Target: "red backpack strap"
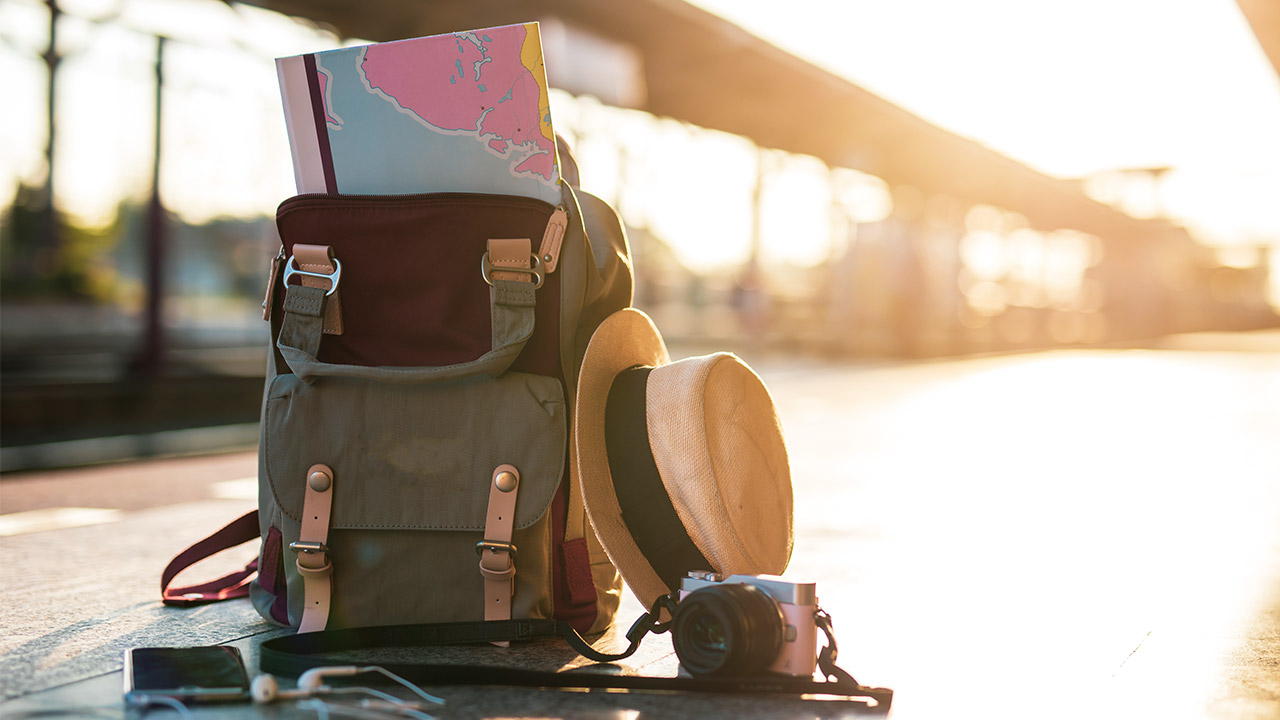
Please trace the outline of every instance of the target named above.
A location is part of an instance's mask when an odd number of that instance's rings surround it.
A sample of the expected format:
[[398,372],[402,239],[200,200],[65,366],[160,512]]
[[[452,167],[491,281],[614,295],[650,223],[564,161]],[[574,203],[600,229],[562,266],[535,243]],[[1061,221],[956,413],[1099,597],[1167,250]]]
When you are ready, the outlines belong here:
[[165,605],[187,606],[243,597],[249,595],[249,585],[258,569],[258,561],[256,557],[243,569],[212,581],[201,584],[170,589],[169,585],[178,574],[195,564],[220,552],[257,538],[260,534],[257,509],[238,518],[208,537],[194,544],[174,558],[163,571],[161,579],[162,600]]

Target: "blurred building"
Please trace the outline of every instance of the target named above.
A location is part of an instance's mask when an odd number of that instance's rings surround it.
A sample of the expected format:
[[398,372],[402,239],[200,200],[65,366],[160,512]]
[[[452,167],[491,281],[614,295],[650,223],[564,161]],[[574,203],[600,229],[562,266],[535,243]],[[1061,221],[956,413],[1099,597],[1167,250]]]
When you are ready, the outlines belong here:
[[[388,0],[253,0],[249,3],[333,32],[331,37],[388,40],[537,19],[541,27],[557,127],[579,154],[585,187],[616,205],[630,228],[636,271],[636,300],[674,341],[705,342],[716,347],[763,346],[843,357],[888,356],[910,357],[1127,341],[1187,330],[1264,328],[1278,324],[1267,247],[1245,247],[1247,257],[1225,258],[1158,213],[1136,218],[1120,192],[1100,202],[1095,178],[1056,179],[932,124],[683,0],[607,3],[590,0],[481,0],[417,3]],[[0,272],[4,272],[4,443],[36,442],[64,431],[91,386],[99,398],[88,435],[135,417],[141,429],[173,426],[173,411],[191,404],[171,395],[184,386],[211,387],[219,422],[254,421],[266,331],[258,316],[263,267],[278,245],[270,217],[194,222],[168,215],[163,290],[150,287],[142,206],[127,208],[111,229],[65,229],[59,250],[65,261],[48,288],[31,290],[25,280],[50,254],[39,248],[40,208],[20,198],[0,216]],[[158,293],[164,304],[165,382],[135,372],[146,296]],[[1240,0],[1274,63],[1278,54],[1272,5]],[[1140,185],[1160,173],[1158,169],[1129,172],[1122,180]],[[154,55],[158,106],[162,87],[159,42]],[[179,152],[208,152],[187,136]],[[185,382],[185,378],[228,377],[235,382]],[[211,418],[183,417],[193,425]]]

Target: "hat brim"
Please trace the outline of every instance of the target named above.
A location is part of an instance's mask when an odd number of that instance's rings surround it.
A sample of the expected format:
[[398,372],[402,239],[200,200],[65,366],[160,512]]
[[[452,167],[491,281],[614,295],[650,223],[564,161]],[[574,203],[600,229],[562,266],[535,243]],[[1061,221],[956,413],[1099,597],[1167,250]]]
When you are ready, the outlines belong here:
[[610,315],[598,327],[588,345],[579,375],[574,419],[575,463],[587,513],[602,545],[626,583],[646,608],[669,590],[639,549],[626,525],[614,490],[606,446],[605,429],[605,412],[609,393],[615,377],[622,371],[638,366],[658,367],[670,362],[668,351],[658,330],[650,318],[639,310],[627,308]]

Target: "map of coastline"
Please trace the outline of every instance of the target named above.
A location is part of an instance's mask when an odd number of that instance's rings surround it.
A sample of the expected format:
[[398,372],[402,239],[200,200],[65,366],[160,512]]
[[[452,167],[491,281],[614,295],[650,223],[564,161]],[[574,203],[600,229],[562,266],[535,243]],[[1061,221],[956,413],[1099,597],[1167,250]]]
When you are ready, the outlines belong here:
[[535,78],[535,72],[541,73],[541,48],[536,35],[531,37],[522,24],[454,35],[454,42],[422,42],[386,43],[367,47],[360,68],[367,87],[420,120],[424,125],[443,132],[473,134],[493,152],[505,157],[514,152],[521,157],[512,168],[515,173],[533,173],[551,182],[555,164],[555,151],[545,81],[540,84]]
[[[333,50],[278,60],[291,138],[300,185],[330,193],[369,194],[439,192],[474,192],[521,195],[556,204],[560,202],[559,169],[538,25],[530,23]],[[319,177],[317,167],[326,169],[328,180]]]

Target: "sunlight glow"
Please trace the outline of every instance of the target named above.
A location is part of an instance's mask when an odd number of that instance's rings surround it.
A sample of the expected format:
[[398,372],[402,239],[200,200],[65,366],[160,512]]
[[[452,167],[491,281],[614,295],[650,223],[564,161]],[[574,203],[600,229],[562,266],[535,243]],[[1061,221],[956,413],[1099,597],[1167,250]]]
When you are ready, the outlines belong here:
[[[1263,438],[1277,436],[1280,372],[1273,357],[1195,352],[1063,351],[894,367],[823,367],[767,376],[779,405],[799,495],[820,492],[823,502],[797,505],[797,544],[789,574],[836,579],[821,587],[823,605],[840,624],[842,649],[897,690],[893,717],[1202,718],[1222,670],[1231,668],[1231,645],[1268,595],[1279,534],[1274,520],[1280,489],[1274,482],[1280,458]],[[832,548],[859,547],[832,564]],[[999,695],[984,703],[978,685]]]
[[[1259,247],[1280,251],[1280,85],[1238,9],[1230,0],[1211,0],[1171,10],[1157,0],[1085,0],[1064,12],[1013,0],[842,3],[796,0],[784,14],[766,0],[695,0],[703,6],[929,120],[1057,177],[1083,177],[1086,192],[1137,216],[1166,215],[1186,224],[1233,267],[1262,261]],[[162,193],[169,207],[194,223],[224,215],[270,214],[293,186],[272,58],[350,43],[273,12],[200,0],[67,0],[61,42],[66,57],[59,83],[57,192],[61,207],[89,225],[108,222],[121,198],[138,200],[150,190],[154,30],[175,35],[167,47]],[[585,186],[616,205],[627,221],[667,243],[680,262],[697,271],[732,269],[757,253],[764,262],[811,268],[837,256],[854,240],[849,224],[935,213],[939,201],[846,169],[826,168],[812,159],[769,155],[744,139],[560,94],[553,101],[558,126],[576,142]],[[988,313],[1006,303],[1036,306],[1079,304],[1081,253],[1031,233],[1005,209],[974,209],[966,217],[965,266],[972,275],[966,294]],[[19,181],[37,185],[43,178],[43,68],[40,58],[48,11],[36,0],[0,4],[0,69],[21,112],[6,113],[6,141],[0,144],[0,196],[10,197]],[[814,42],[813,23],[840,29],[841,42]],[[1272,272],[1272,302],[1280,306],[1280,272]],[[987,284],[1007,274],[1016,282],[996,290]],[[748,210],[759,196],[758,216]]]
[[[1158,184],[1120,198],[1099,197],[1141,217],[1163,214],[1187,223],[1203,243],[1268,245],[1280,253],[1280,117],[1280,81],[1234,1],[1214,0],[1171,7],[1160,0],[1084,0],[1064,9],[1016,0],[983,0],[961,3],[933,0],[857,3],[798,0],[780,14],[769,0],[694,0],[695,3],[806,59],[835,72],[938,125],[978,141],[1055,177],[1077,178],[1124,168],[1174,168]],[[840,29],[841,42],[814,42],[813,25]]]

